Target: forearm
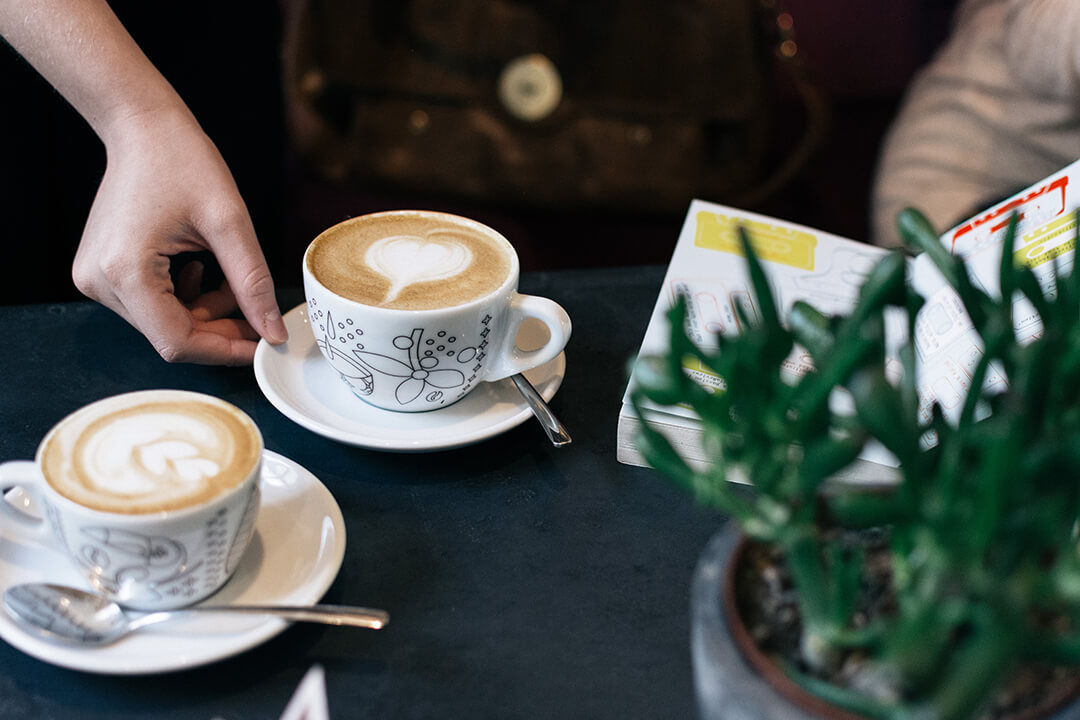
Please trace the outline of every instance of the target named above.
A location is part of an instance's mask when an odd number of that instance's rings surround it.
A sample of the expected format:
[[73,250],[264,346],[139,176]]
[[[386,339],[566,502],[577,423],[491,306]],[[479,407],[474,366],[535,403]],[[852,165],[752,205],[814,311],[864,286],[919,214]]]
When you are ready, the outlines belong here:
[[0,35],[64,96],[87,121],[109,149],[134,125],[159,121],[163,116],[186,122],[194,122],[184,103],[138,47],[104,0],[0,0]]

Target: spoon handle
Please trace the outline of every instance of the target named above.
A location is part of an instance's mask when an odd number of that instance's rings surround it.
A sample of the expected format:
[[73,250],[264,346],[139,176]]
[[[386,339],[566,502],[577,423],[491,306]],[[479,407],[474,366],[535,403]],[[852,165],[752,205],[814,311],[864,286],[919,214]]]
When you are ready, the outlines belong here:
[[536,389],[521,373],[511,376],[513,381],[540,422],[546,434],[554,446],[559,447],[570,444],[572,440],[566,428],[554,414]]
[[219,606],[198,606],[161,614],[176,614],[193,612],[206,613],[248,614],[269,615],[292,621],[317,623],[338,626],[345,626],[380,629],[389,622],[389,613],[379,609],[350,606],[328,605],[296,606],[263,606],[221,605]]

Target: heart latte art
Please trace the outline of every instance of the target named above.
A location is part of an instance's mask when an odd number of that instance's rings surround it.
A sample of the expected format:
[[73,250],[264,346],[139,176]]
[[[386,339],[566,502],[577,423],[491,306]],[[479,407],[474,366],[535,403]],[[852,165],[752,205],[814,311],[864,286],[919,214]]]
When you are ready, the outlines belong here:
[[412,236],[396,236],[380,239],[370,245],[365,254],[365,264],[391,281],[389,291],[379,304],[386,305],[395,301],[403,290],[418,283],[439,281],[455,277],[467,271],[472,262],[472,252],[465,244],[457,240],[451,235],[441,239],[437,237],[424,238]]
[[181,509],[203,503],[243,482],[256,464],[262,448],[261,438],[250,419],[233,407],[209,397],[178,391],[150,391],[117,396],[89,405],[66,419],[52,431],[42,447],[42,468],[47,480],[60,494],[83,506],[110,512],[147,513]]
[[364,216],[331,228],[313,241],[306,258],[310,272],[333,293],[363,304],[396,309],[415,310],[457,306],[490,294],[503,285],[512,270],[512,252],[505,240],[476,225],[435,213],[393,213]]

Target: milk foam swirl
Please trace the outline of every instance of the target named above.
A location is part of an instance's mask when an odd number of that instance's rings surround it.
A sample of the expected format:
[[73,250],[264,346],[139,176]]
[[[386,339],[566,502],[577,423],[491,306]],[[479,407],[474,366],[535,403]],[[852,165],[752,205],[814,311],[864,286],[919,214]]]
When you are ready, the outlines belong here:
[[366,305],[391,310],[424,310],[456,307],[491,295],[512,280],[517,270],[516,256],[509,242],[493,230],[467,219],[441,213],[420,211],[390,211],[351,218],[322,232],[309,246],[304,258],[305,286],[310,279],[337,296]]
[[85,506],[113,512],[138,513],[177,509],[199,504],[242,482],[256,464],[262,444],[255,426],[240,411],[212,398],[178,391],[151,391],[118,396],[87,406],[58,425],[44,445],[41,465],[50,484],[61,494]]
[[84,482],[99,492],[132,497],[150,495],[187,495],[202,491],[221,472],[231,453],[226,443],[215,436],[214,427],[202,419],[178,413],[156,412],[110,421],[88,433],[76,447],[75,463],[82,471]]
[[386,237],[371,244],[366,251],[364,259],[367,264],[390,281],[390,287],[381,303],[385,304],[391,302],[407,287],[416,283],[448,279],[466,271],[472,263],[473,255],[471,250],[448,233],[443,232],[438,235],[423,237],[408,235]]

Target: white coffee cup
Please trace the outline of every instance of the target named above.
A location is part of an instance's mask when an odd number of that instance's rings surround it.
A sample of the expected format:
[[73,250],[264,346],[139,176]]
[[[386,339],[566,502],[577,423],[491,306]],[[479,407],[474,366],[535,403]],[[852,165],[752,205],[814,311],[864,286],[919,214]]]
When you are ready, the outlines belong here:
[[31,499],[33,503],[0,502],[8,535],[18,542],[51,545],[67,555],[99,592],[130,607],[145,610],[169,609],[197,602],[219,589],[230,577],[253,536],[260,498],[259,483],[263,443],[258,427],[246,414],[225,401],[198,393],[173,390],[150,390],[108,397],[79,409],[58,422],[40,442],[34,461],[10,461],[0,464],[0,488]]
[[[353,393],[368,403],[387,410],[410,412],[433,410],[452,404],[483,382],[496,381],[546,363],[559,355],[569,339],[572,324],[564,309],[550,299],[518,294],[519,262],[513,247],[499,232],[473,220],[434,211],[400,210],[359,216],[330,227],[311,242],[304,256],[303,275],[310,325],[321,353]],[[546,324],[550,338],[541,347],[524,351],[515,344],[520,326],[529,318]]]

